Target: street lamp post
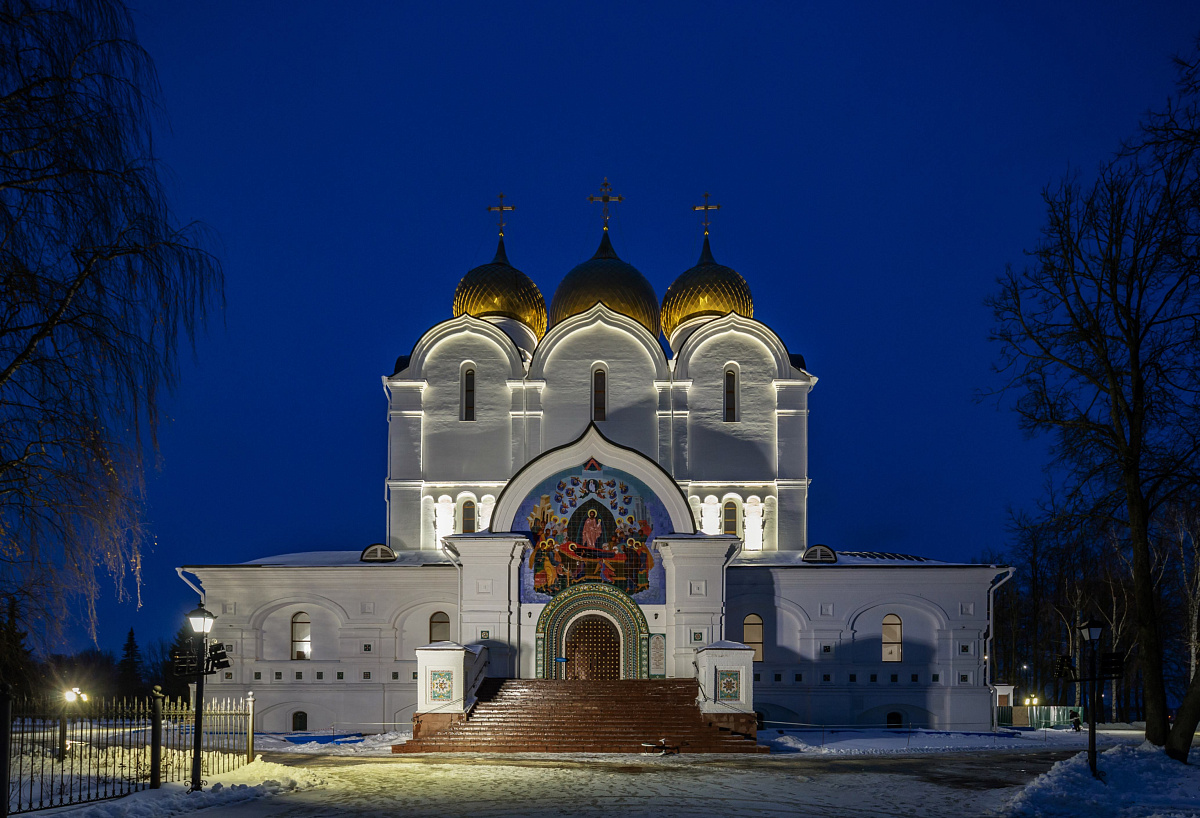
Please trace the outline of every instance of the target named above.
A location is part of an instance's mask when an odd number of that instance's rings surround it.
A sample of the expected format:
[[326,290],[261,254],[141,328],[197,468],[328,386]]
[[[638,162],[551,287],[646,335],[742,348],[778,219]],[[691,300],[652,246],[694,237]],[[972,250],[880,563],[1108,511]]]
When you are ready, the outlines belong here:
[[202,791],[203,781],[201,776],[202,772],[203,723],[202,719],[204,687],[204,681],[207,669],[207,637],[211,630],[216,617],[201,605],[187,616],[196,638],[197,656],[196,700],[194,704],[195,717],[191,785],[188,792]]
[[1104,629],[1104,624],[1099,620],[1092,618],[1078,625],[1079,633],[1083,641],[1091,646],[1090,654],[1088,700],[1088,711],[1089,729],[1088,752],[1089,766],[1094,778],[1103,779],[1097,768],[1096,743],[1096,722],[1098,673],[1097,658]]

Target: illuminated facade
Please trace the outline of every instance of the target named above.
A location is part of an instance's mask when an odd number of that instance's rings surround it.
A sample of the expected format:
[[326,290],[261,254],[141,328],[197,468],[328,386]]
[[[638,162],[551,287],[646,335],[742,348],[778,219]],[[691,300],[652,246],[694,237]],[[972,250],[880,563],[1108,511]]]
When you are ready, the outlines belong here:
[[452,317],[427,330],[384,380],[389,424],[386,533],[383,542],[363,550],[287,554],[232,566],[194,566],[235,665],[212,682],[213,696],[254,689],[262,730],[333,727],[381,732],[469,695],[462,662],[485,655],[486,675],[506,677],[647,678],[697,676],[713,707],[741,705],[771,721],[814,724],[903,724],[980,729],[992,723],[986,665],[991,593],[1007,569],[937,562],[878,550],[845,552],[808,542],[808,404],[817,379],[770,328],[754,319],[749,285],[738,273],[715,262],[706,236],[700,262],[677,278],[660,306],[649,282],[615,253],[606,232],[597,253],[565,276],[548,309],[534,282],[509,264],[502,240],[494,261],[467,273],[454,295]]

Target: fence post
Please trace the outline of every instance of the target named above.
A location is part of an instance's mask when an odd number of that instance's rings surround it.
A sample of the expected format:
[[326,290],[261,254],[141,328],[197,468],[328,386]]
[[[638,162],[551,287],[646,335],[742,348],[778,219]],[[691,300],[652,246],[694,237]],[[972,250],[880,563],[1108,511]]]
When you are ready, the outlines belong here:
[[9,811],[11,760],[10,756],[12,729],[12,686],[7,682],[0,682],[0,818],[7,818]]
[[248,716],[247,727],[247,763],[253,762],[254,758],[254,719],[255,701],[253,691],[247,693],[247,712]]
[[164,697],[161,686],[154,685],[151,692],[151,751],[150,755],[151,773],[150,789],[159,789],[161,784],[162,735],[163,719],[163,701]]

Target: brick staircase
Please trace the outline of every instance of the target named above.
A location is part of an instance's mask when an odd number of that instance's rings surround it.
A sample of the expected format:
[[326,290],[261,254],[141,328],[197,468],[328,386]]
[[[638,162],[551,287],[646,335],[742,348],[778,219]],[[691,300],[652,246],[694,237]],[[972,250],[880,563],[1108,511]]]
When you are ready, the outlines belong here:
[[393,746],[393,753],[454,752],[491,752],[498,753],[541,752],[638,753],[650,751],[642,742],[657,742],[665,738],[669,751],[691,753],[764,753],[769,751],[750,737],[708,724],[696,703],[699,688],[696,680],[555,681],[549,680],[488,679],[479,687],[477,703],[467,719],[436,733]]

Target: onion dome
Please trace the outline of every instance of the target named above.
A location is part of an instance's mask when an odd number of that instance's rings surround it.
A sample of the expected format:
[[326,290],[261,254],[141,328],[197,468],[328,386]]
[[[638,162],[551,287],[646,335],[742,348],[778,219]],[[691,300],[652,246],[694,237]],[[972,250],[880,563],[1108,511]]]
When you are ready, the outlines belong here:
[[656,339],[659,334],[659,313],[657,296],[650,282],[633,266],[619,259],[613,248],[606,229],[598,249],[592,258],[571,270],[560,283],[553,297],[550,310],[550,325],[554,326],[569,317],[586,311],[598,303],[640,322]]
[[689,319],[704,316],[720,317],[733,311],[748,318],[753,317],[753,305],[749,286],[745,279],[733,269],[717,263],[712,256],[709,239],[706,234],[699,262],[683,273],[670,285],[663,299],[661,318],[664,333],[669,340],[676,328]]
[[536,284],[526,275],[510,265],[506,256],[504,242],[501,237],[494,260],[471,270],[462,278],[456,289],[453,302],[453,316],[457,317],[465,313],[481,319],[491,316],[512,318],[527,325],[539,339],[545,334],[547,323],[545,301]]

